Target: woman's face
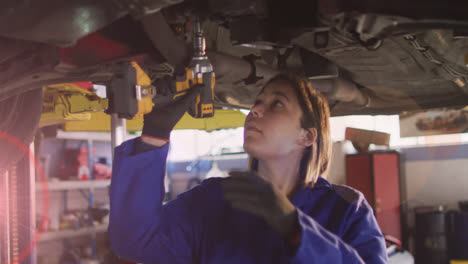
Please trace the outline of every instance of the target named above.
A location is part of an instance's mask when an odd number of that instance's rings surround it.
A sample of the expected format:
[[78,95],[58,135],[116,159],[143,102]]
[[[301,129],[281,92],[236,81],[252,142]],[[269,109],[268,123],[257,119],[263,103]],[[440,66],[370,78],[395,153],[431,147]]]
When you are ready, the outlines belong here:
[[256,100],[249,114],[246,119],[244,127],[244,148],[247,153],[260,160],[284,156],[300,152],[302,153],[304,146],[299,143],[304,131],[301,127],[301,123],[302,111],[297,98],[296,92],[289,84],[280,81],[268,84],[261,93],[257,95]]

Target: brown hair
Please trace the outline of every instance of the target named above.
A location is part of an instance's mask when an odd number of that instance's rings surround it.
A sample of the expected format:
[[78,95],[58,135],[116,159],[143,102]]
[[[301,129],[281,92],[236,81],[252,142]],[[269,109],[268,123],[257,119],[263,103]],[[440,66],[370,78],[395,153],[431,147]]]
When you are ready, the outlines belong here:
[[[314,127],[317,131],[317,137],[312,146],[305,148],[300,164],[299,172],[300,174],[299,181],[305,184],[315,184],[319,176],[327,177],[332,153],[332,145],[330,133],[330,127],[329,123],[330,111],[328,103],[326,99],[320,92],[313,88],[307,80],[292,74],[280,73],[268,81],[263,88],[274,82],[282,82],[291,86],[296,92],[299,103],[302,110],[301,126],[306,129]],[[258,170],[258,160],[254,158],[249,157],[249,170]]]

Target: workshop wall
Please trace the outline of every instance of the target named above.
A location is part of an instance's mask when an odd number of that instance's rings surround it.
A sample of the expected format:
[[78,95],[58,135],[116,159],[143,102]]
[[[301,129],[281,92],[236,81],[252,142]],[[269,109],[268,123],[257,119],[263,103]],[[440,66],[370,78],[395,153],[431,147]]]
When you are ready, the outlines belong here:
[[[404,148],[397,149],[401,154],[401,165],[400,163],[402,183],[407,190],[402,190],[404,194],[404,200],[409,209],[421,206],[427,206],[442,205],[446,206],[450,209],[456,209],[459,200],[468,200],[468,144],[458,145]],[[333,183],[338,184],[346,184],[345,155],[356,153],[349,141],[342,141],[333,143],[333,156],[330,173],[328,180]]]
[[468,144],[462,145],[444,146],[409,148],[401,149],[403,156],[404,163],[402,167],[403,178],[406,186],[406,197],[408,208],[412,208],[420,206],[424,206],[445,205],[452,209],[456,209],[459,200],[468,200]]
[[[403,227],[404,237],[409,236],[408,244],[410,251],[414,253],[414,227],[415,215],[414,208],[424,206],[434,207],[441,205],[449,210],[454,209],[458,209],[458,202],[461,200],[468,200],[468,144],[461,144],[459,145],[431,146],[432,147],[412,147],[396,149],[400,154],[400,167],[402,190]],[[342,142],[335,142],[333,145],[333,158],[330,173],[328,180],[333,183],[340,184],[346,184],[346,174],[345,161],[346,155],[356,153],[352,146],[347,140]]]
[[327,178],[328,181],[333,184],[341,184],[346,185],[346,155],[356,153],[356,151],[352,145],[351,141],[338,141],[333,143],[332,148],[332,157],[329,174]]
[[468,200],[468,144],[460,145],[425,147],[405,148],[400,150],[402,155],[401,176],[404,192],[402,207],[407,209],[403,212],[406,219],[406,226],[409,233],[408,245],[411,252],[415,253],[415,238],[412,231],[415,226],[415,207],[428,206],[432,207],[441,205],[449,209],[458,209],[458,201],[463,200]]

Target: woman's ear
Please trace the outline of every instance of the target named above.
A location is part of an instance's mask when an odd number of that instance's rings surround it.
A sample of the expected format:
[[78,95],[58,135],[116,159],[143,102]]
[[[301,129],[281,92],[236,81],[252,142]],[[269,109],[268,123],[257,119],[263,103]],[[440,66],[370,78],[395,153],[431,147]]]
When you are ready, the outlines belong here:
[[302,146],[304,147],[308,147],[314,144],[317,139],[317,129],[315,128],[302,128],[301,131],[299,141],[298,143]]

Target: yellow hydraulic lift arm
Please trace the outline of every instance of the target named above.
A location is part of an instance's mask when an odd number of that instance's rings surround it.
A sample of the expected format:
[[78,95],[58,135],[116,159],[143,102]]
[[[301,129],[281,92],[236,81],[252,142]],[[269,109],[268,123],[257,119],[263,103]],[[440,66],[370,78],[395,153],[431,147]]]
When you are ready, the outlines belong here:
[[[110,117],[103,112],[109,107],[109,102],[107,98],[101,98],[91,91],[86,90],[75,84],[71,83],[49,85],[45,89],[43,111],[40,122],[40,127],[57,124],[61,124],[62,128],[66,131],[110,131]],[[176,126],[175,129],[197,129],[210,131],[225,128],[241,127],[244,123],[245,116],[242,112],[235,110],[216,110],[214,117],[199,119],[186,114]],[[142,97],[138,102],[138,112],[133,119],[127,121],[127,131],[141,131],[143,124],[143,115],[150,112],[153,108],[154,104],[150,96]],[[154,90],[147,88],[151,86],[151,80],[136,62],[131,62],[136,71],[137,83],[142,89],[142,94],[149,94]]]
[[[109,108],[109,99],[105,98],[101,98],[94,93],[83,88],[73,83],[66,83],[47,86],[45,89],[43,105],[43,111],[40,122],[41,127],[50,125],[63,123],[65,121],[87,121],[92,120],[92,113],[98,112],[102,112]],[[140,88],[142,94],[151,90],[145,88],[151,86],[151,80],[136,62],[131,62],[136,71],[137,84]],[[138,100],[138,111],[134,119],[142,118],[144,114],[151,112],[154,105],[150,97],[148,96]]]

